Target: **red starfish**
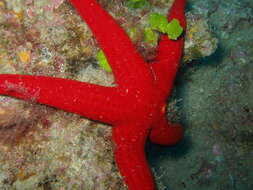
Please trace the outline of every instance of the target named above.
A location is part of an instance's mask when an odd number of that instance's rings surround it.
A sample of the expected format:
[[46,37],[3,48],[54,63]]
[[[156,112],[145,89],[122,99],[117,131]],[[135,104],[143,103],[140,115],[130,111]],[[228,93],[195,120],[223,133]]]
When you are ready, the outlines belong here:
[[[151,172],[147,163],[144,152],[144,146],[148,135],[152,142],[158,143],[164,145],[172,145],[179,141],[182,136],[183,132],[182,128],[178,125],[173,125],[167,121],[165,110],[167,98],[170,94],[182,53],[184,40],[182,36],[177,40],[169,40],[167,36],[163,35],[160,40],[157,58],[154,62],[150,64],[146,63],[121,27],[115,21],[107,12],[103,10],[95,0],[70,0],[73,5],[87,23],[96,37],[98,42],[105,53],[115,76],[116,87],[106,87],[72,80],[41,76],[18,75],[4,74],[0,75],[0,94],[25,99],[31,100],[81,115],[88,118],[113,125],[113,140],[116,144],[115,155],[115,160],[129,190],[154,190],[155,187]],[[185,31],[186,25],[184,11],[186,0],[175,0],[168,17],[169,22],[174,18],[178,19]]]

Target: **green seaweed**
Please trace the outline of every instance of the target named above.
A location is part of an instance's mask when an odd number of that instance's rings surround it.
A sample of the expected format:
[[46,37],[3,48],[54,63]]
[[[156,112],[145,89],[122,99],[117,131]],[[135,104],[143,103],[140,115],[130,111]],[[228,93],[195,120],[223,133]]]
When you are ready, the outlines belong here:
[[175,40],[182,34],[183,30],[183,29],[178,20],[177,19],[174,19],[170,22],[169,22],[166,28],[166,33],[169,37],[170,39]]
[[108,72],[112,72],[112,70],[103,51],[101,50],[100,50],[97,55],[96,57],[99,63],[99,66],[104,69],[104,70]]
[[157,13],[152,13],[149,18],[149,24],[152,29],[168,35],[169,38],[173,40],[177,40],[178,37],[182,34],[183,30],[183,29],[178,20],[176,19],[171,20],[173,21],[168,22],[166,17],[164,15]]
[[168,24],[167,18],[163,15],[158,13],[152,13],[149,17],[149,24],[153,30],[156,30],[160,32],[164,33],[166,32],[166,28]]
[[144,42],[152,44],[157,42],[158,40],[158,34],[153,31],[150,27],[148,27],[144,29]]
[[128,7],[134,9],[143,8],[148,5],[150,4],[145,0],[128,0],[126,4],[127,6]]

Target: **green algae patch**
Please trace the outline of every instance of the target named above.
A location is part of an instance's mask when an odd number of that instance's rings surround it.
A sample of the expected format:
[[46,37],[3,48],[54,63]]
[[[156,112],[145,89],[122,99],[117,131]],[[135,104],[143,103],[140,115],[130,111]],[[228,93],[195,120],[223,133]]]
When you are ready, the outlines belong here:
[[126,4],[126,6],[132,9],[144,8],[145,7],[149,5],[149,3],[145,0],[128,0]]
[[166,32],[166,28],[168,24],[167,18],[163,15],[158,13],[152,13],[149,17],[149,23],[152,29],[164,33]]
[[144,31],[144,42],[152,44],[157,42],[159,37],[158,38],[158,34],[154,32],[151,28],[147,27],[149,28],[145,28]]
[[177,19],[173,19],[172,21],[168,23],[168,26],[167,24],[165,31],[166,29],[166,34],[168,35],[170,39],[174,40],[178,40],[176,39],[183,33],[183,29],[178,20]]
[[99,63],[99,66],[104,69],[104,70],[108,72],[112,72],[112,70],[103,51],[101,50],[100,50],[97,55],[96,57]]
[[152,13],[149,18],[149,24],[152,29],[168,35],[169,38],[173,40],[177,40],[178,37],[183,33],[183,29],[178,20],[176,19],[171,20],[173,21],[168,22],[166,16],[163,15],[158,13]]

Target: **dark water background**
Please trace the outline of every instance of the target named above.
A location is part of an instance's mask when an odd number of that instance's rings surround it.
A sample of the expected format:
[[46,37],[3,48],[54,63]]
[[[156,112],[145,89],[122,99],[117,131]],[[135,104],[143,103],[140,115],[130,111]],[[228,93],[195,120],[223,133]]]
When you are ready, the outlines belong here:
[[207,58],[195,61],[184,67],[180,71],[176,82],[175,93],[176,100],[178,98],[179,122],[185,127],[185,136],[183,141],[178,145],[174,147],[162,147],[149,144],[147,147],[147,151],[158,181],[159,190],[253,190],[253,0],[190,0],[188,3],[188,9],[208,19],[208,23],[214,33],[219,41],[219,46],[215,54]]

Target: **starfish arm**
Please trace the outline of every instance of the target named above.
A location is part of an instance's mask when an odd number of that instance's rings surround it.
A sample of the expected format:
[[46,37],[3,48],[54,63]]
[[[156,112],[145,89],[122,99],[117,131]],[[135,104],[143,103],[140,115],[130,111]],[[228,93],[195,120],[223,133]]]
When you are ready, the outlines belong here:
[[171,124],[164,115],[160,117],[159,122],[156,123],[156,127],[155,125],[151,130],[149,138],[150,138],[151,142],[162,145],[174,145],[179,142],[182,138],[183,134],[183,128],[178,124]]
[[148,65],[137,51],[130,39],[125,32],[107,12],[103,9],[100,6],[95,0],[70,0],[70,1],[88,25],[92,31],[98,42],[100,46],[103,50],[109,62],[115,77],[116,84],[120,86],[135,88],[136,89],[143,86],[144,83],[152,76]]
[[125,182],[129,190],[154,190],[156,189],[150,168],[149,167],[145,156],[144,149],[146,139],[148,131],[143,129],[143,126],[141,127],[135,124],[124,124],[120,125],[113,126],[113,141],[115,142],[116,146],[114,153],[116,163],[122,176],[123,176]]
[[[158,52],[155,62],[150,64],[151,68],[155,74],[157,82],[158,87],[157,88],[162,90],[160,91],[165,91],[169,89],[172,89],[172,87],[176,73],[178,69],[183,50],[184,41],[184,37],[182,36],[177,40],[170,40],[167,35],[162,35],[159,43]],[[175,0],[172,6],[168,16],[168,20],[170,21],[175,18],[176,19],[178,19],[180,23],[184,30],[185,32],[186,28],[186,19],[184,13],[185,8],[186,4],[186,0]]]
[[95,120],[102,121],[106,123],[111,123],[117,119],[117,111],[113,108],[117,106],[117,95],[116,88],[100,86],[96,85],[72,80],[57,78],[41,76],[20,75],[8,74],[0,74],[0,94],[37,102],[51,106],[57,108],[70,112],[76,113],[85,117]]

